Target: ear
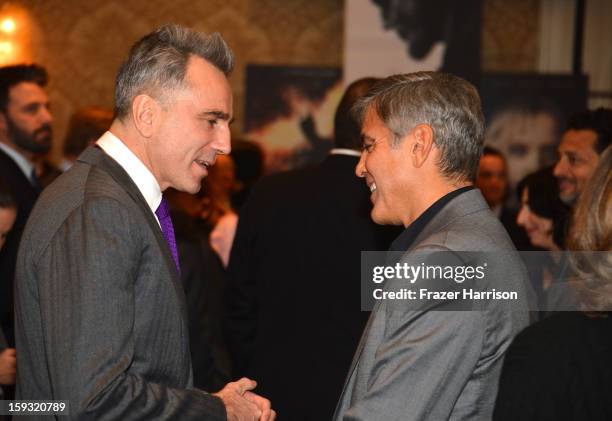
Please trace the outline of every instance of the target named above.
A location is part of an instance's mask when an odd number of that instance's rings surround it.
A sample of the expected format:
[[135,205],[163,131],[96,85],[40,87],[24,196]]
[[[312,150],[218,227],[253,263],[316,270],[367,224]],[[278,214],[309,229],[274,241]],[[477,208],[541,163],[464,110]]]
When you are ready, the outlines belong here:
[[143,138],[151,138],[155,132],[155,129],[157,125],[161,111],[160,104],[153,98],[145,94],[140,94],[133,99],[132,106],[132,114],[134,125]]
[[412,130],[413,138],[411,146],[412,150],[410,151],[412,162],[415,168],[421,168],[430,156],[434,145],[434,133],[432,128],[427,124],[419,124]]

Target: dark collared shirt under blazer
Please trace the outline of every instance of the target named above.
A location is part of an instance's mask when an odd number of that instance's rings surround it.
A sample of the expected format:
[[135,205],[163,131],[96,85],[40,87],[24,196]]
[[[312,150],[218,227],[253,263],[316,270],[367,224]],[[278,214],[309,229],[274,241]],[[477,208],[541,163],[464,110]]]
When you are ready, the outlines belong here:
[[74,166],[45,190],[34,209],[24,233],[18,259],[16,281],[16,334],[19,365],[17,376],[17,399],[69,400],[71,420],[158,420],[226,420],[225,409],[220,399],[192,387],[192,371],[189,348],[185,298],[174,261],[157,222],[141,193],[123,168],[96,146],[85,151]]
[[[528,306],[526,300],[515,301],[491,301],[473,306],[472,311],[440,310],[415,311],[408,307],[394,306],[386,301],[378,301],[373,310],[357,350],[334,417],[334,421],[405,420],[417,421],[460,420],[480,421],[491,419],[504,355],[512,339],[528,322]],[[486,256],[498,257],[487,273],[487,286],[505,290],[517,291],[520,297],[527,297],[528,282],[525,269],[504,228],[490,210],[479,191],[475,189],[466,189],[439,200],[446,203],[426,218],[426,223],[414,232],[409,228],[394,243],[395,248],[402,243],[408,247],[402,259],[409,261],[415,253],[431,251],[466,251],[495,252]]]

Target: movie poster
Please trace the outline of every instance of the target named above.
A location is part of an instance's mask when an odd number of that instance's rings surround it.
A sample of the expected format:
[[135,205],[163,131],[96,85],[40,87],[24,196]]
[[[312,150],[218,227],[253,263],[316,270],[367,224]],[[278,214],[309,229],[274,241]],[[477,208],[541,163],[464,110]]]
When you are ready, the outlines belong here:
[[499,150],[505,156],[508,163],[509,181],[512,188],[525,176],[538,169],[555,163],[557,157],[556,150],[567,120],[573,113],[587,109],[587,76],[527,74],[488,74],[482,76],[480,92],[487,125],[485,137],[485,144]]
[[247,72],[245,126],[245,137],[258,143],[264,151],[265,155],[266,172],[271,173],[315,164],[323,160],[333,146],[332,139],[334,113],[342,95],[341,70],[337,68],[268,66],[248,65]]
[[359,78],[371,76],[378,77],[386,77],[392,74],[413,72],[423,70],[441,70],[456,74],[478,85],[480,74],[480,59],[482,0],[350,0],[345,3],[345,28],[344,81],[346,85]]

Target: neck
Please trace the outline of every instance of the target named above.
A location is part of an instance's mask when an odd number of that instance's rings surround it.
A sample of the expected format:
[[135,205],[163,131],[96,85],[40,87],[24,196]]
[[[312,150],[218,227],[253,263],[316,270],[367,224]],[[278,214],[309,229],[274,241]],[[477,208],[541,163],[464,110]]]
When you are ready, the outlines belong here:
[[2,143],[15,151],[25,158],[28,162],[33,163],[35,155],[31,152],[23,149],[14,144],[14,143],[4,136],[0,136],[0,143]]
[[[148,139],[142,137],[136,128],[128,123],[126,124],[117,119],[112,124],[109,131],[124,143],[129,150],[143,163],[159,182],[156,172],[152,169],[151,161],[144,147]],[[167,186],[160,185],[161,190],[164,191]]]
[[463,181],[450,183],[448,180],[438,180],[438,182],[428,180],[428,182],[421,184],[412,196],[414,198],[411,208],[403,220],[404,227],[407,227],[411,224],[437,201],[449,193],[461,188],[472,185],[472,183],[468,181]]

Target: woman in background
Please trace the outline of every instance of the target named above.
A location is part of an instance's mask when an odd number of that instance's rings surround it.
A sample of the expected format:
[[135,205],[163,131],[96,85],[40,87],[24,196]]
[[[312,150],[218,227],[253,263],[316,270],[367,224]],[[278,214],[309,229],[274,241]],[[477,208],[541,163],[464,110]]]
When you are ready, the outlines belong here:
[[560,200],[557,181],[552,172],[552,168],[545,168],[527,176],[519,182],[517,189],[521,206],[517,218],[517,224],[525,230],[533,247],[537,249],[552,251],[558,251],[564,248],[565,238],[565,228],[569,210]]
[[560,200],[557,181],[552,172],[552,168],[545,168],[527,176],[518,183],[517,190],[520,203],[520,207],[516,222],[519,227],[525,230],[531,246],[530,253],[522,253],[521,256],[527,267],[532,286],[538,301],[539,308],[543,310],[571,301],[572,297],[561,289],[550,287],[561,278],[560,274],[566,270],[567,262],[562,261],[559,251],[564,248],[566,228],[569,211],[568,207]]
[[217,253],[221,259],[224,267],[227,267],[230,253],[238,221],[238,216],[232,207],[231,200],[232,194],[236,188],[235,168],[235,164],[231,156],[227,155],[218,155],[215,165],[210,168],[208,177],[204,181],[204,192],[207,199],[204,213],[205,221],[211,227],[210,236],[210,245]]
[[493,420],[498,421],[513,420],[577,420],[603,421],[612,419],[612,316],[612,188],[612,149],[608,148],[601,156],[599,165],[576,207],[568,240],[568,247],[572,250],[597,253],[578,253],[573,260],[577,281],[578,312],[560,312],[527,328],[515,338],[506,355]]

